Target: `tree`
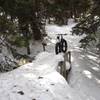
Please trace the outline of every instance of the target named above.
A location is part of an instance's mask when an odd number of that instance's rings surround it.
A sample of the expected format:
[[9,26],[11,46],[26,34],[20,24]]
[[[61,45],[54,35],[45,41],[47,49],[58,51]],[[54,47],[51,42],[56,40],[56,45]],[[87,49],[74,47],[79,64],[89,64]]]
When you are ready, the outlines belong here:
[[[99,13],[100,9],[100,6],[99,8],[100,1],[98,0],[93,0],[93,1],[88,13],[86,13],[84,17],[80,18],[80,20],[78,24],[73,28],[73,33],[78,35],[82,35],[85,34],[85,36],[80,42],[82,43],[82,47],[85,48],[90,45],[91,42],[94,41],[96,45],[96,41],[98,40],[97,33],[98,35],[97,31],[100,26],[100,11]],[[94,5],[96,6],[93,6]]]
[[[3,10],[4,15],[5,13],[6,19],[9,17],[9,21],[15,26],[14,32],[10,33],[11,35],[12,33],[13,39],[9,41],[14,45],[21,46],[25,46],[27,49],[27,53],[30,54],[30,47],[29,49],[30,40],[34,40],[33,39],[37,40],[41,40],[42,36],[45,32],[44,27],[47,19],[53,18],[55,19],[54,22],[55,23],[60,25],[67,24],[67,19],[74,16],[75,20],[77,18],[79,19],[80,17],[79,23],[73,28],[73,32],[77,34],[84,34],[84,33],[89,37],[84,40],[90,40],[86,42],[88,43],[90,41],[95,40],[95,34],[99,23],[99,19],[96,19],[95,16],[100,16],[99,8],[100,8],[98,4],[99,4],[99,0],[61,0],[8,0],[10,1],[5,0],[1,0],[0,5],[0,6]],[[14,22],[17,20],[17,23]],[[19,40],[20,38],[20,42],[19,44]],[[91,37],[92,39],[92,40],[90,39]],[[96,9],[96,13],[95,11]],[[96,6],[93,6],[94,5]]]
[[[39,8],[40,2],[36,0],[35,1],[31,0],[20,0],[22,1],[18,0],[13,0],[5,1],[7,0],[2,0],[2,3],[1,1],[0,5],[4,11],[7,17],[8,16],[9,16],[11,21],[12,21],[13,24],[17,18],[17,23],[19,23],[15,26],[17,26],[17,29],[19,29],[17,34],[14,39],[16,39],[12,41],[11,40],[12,44],[19,46],[21,46],[20,44],[24,44],[22,46],[26,46],[27,48],[27,53],[30,54],[30,53],[29,43],[30,45],[29,41],[32,34],[34,39],[39,40],[40,40],[42,35],[41,36],[42,32],[41,30],[43,29],[41,22],[41,20],[38,13],[38,9],[41,9]],[[22,41],[22,43],[18,43],[20,42],[17,40],[21,39]],[[30,33],[30,29],[29,29],[30,27],[32,31]],[[23,37],[21,37],[21,34],[23,34]],[[36,14],[37,12],[37,16]]]

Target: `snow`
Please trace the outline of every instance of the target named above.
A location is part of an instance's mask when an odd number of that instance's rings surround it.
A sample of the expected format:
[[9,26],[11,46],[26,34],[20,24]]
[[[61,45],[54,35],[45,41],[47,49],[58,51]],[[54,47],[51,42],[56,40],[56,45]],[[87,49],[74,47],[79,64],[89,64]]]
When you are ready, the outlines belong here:
[[[42,51],[43,51],[42,45],[41,41],[30,41],[30,49],[31,55],[28,56],[34,57],[35,56]],[[16,48],[18,53],[20,54],[27,55],[27,48],[26,47],[18,48],[19,47]],[[34,48],[35,48],[35,49],[34,50]]]
[[[37,55],[35,59],[32,63],[29,63],[20,67],[19,68],[7,73],[0,74],[0,100],[100,100],[100,94],[99,96],[100,90],[100,58],[98,58],[98,55],[94,53],[94,48],[92,48],[87,51],[84,50],[78,47],[80,46],[79,40],[84,36],[81,36],[71,35],[72,27],[77,23],[73,23],[73,19],[69,19],[68,23],[69,24],[64,26],[50,25],[46,25],[46,31],[50,40],[48,43],[46,47],[46,52],[40,52],[43,51],[42,45],[38,42],[33,43],[30,45],[31,49],[31,56]],[[63,54],[55,55],[55,51],[54,51],[56,40],[57,34],[62,34],[67,34],[67,35],[63,37],[67,40],[68,44],[68,51],[71,51],[72,56],[71,63],[72,68],[69,76],[68,77],[68,82],[55,70],[57,70],[57,66],[59,61],[63,61]],[[67,68],[65,69],[69,69],[69,65],[70,66],[68,62],[66,62]],[[23,53],[24,49],[24,48],[20,50],[18,51]]]
[[18,68],[13,71],[7,73],[1,74],[0,75],[0,100],[81,100],[79,96],[69,87],[65,79],[56,71],[56,67],[57,67],[59,61],[63,61],[63,54],[55,55],[51,53],[45,52],[43,52],[38,55],[37,54],[36,60],[31,63],[29,63]]
[[69,70],[71,68],[70,63],[66,61],[66,70]]
[[[78,58],[73,60],[75,61],[72,62],[72,66],[73,65],[71,74],[70,83],[69,81],[71,88],[72,86],[75,90],[80,92],[81,94],[85,99],[86,100],[100,100],[100,94],[99,96],[100,90],[100,82],[99,84],[100,76],[100,64],[97,62],[99,58],[91,54],[90,56],[90,54],[85,52],[85,54],[83,50],[76,51],[78,50],[74,49],[72,56],[75,58]],[[96,61],[93,60],[97,59],[96,60]]]
[[70,74],[68,78],[69,85],[72,89],[76,91],[77,94],[81,96],[83,100],[100,100],[100,94],[99,96],[100,90],[100,58],[96,53],[96,49],[93,47],[92,47],[86,50],[89,50],[87,51],[80,48],[79,49],[80,45],[80,42],[79,44],[80,39],[84,37],[85,36],[81,36],[71,35],[72,27],[77,23],[73,23],[73,21],[74,20],[70,19],[67,26],[61,26],[59,29],[59,26],[55,25],[47,25],[46,28],[47,31],[46,31],[50,37],[51,37],[55,40],[57,35],[55,34],[61,33],[65,34],[66,32],[68,35],[63,37],[67,40],[68,44],[68,51],[71,51],[72,57],[71,62],[72,60],[72,65],[71,63],[72,68]]

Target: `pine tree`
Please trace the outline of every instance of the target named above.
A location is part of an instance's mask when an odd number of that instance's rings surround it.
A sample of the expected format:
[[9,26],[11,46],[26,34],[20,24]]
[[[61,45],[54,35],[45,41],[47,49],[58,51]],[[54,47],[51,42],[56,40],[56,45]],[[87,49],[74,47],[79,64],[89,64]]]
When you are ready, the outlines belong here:
[[[89,10],[90,11],[86,13],[85,16],[83,16],[81,17],[79,22],[73,29],[73,33],[78,34],[76,35],[81,35],[85,34],[85,36],[80,42],[82,43],[82,47],[85,48],[93,41],[96,43],[98,37],[97,36],[97,31],[100,26],[100,11],[99,13],[100,9],[99,5],[100,1],[96,0],[93,0],[92,4]],[[98,42],[97,46],[99,44]]]

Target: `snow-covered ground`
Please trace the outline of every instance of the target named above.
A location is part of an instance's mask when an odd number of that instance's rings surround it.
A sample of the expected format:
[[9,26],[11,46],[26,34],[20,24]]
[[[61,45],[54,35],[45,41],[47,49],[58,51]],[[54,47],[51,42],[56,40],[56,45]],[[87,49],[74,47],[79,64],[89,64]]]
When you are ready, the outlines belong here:
[[[99,96],[100,90],[100,60],[96,54],[90,51],[87,52],[82,49],[79,48],[80,44],[79,43],[80,37],[78,36],[72,36],[71,33],[71,28],[77,23],[73,23],[73,19],[70,19],[68,25],[68,26],[46,25],[46,31],[49,37],[48,43],[46,47],[46,52],[43,52],[41,51],[43,51],[42,45],[37,42],[33,45],[31,47],[32,56],[36,55],[38,53],[40,54],[38,54],[35,60],[31,63],[26,64],[15,70],[7,73],[0,74],[0,100],[100,100],[100,94]],[[56,55],[54,50],[56,41],[56,35],[60,33],[67,34],[67,35],[63,37],[67,40],[68,44],[68,50],[70,50],[72,54],[72,68],[71,72],[69,76],[69,85],[66,81],[56,70],[57,68],[58,62],[63,60],[63,58],[62,54]],[[23,51],[18,51],[20,52],[24,51],[22,50]],[[38,52],[42,52],[42,53],[40,53]]]
[[55,25],[49,26],[46,27],[48,34],[50,33],[50,36],[54,38],[55,37],[57,36],[53,34],[56,33],[54,34],[63,33],[67,33],[68,35],[63,37],[67,40],[69,49],[71,51],[72,55],[72,68],[71,72],[69,76],[69,83],[70,87],[76,91],[76,93],[80,95],[83,99],[84,100],[100,100],[100,93],[99,95],[100,91],[100,59],[98,55],[94,52],[94,48],[89,49],[91,50],[86,51],[82,49],[79,48],[80,44],[79,43],[80,38],[84,37],[83,36],[79,37],[81,36],[75,36],[77,35],[72,36],[71,33],[71,27],[72,27],[76,24],[72,22],[74,21],[72,20],[68,20],[70,21],[68,26],[64,26],[60,27]]
[[36,60],[31,63],[29,63],[20,67],[21,68],[16,69],[13,71],[7,73],[1,74],[0,75],[0,100],[81,100],[79,96],[71,89],[64,78],[56,71],[56,67],[57,67],[59,61],[63,61],[63,57],[62,54],[56,55],[47,52],[43,52],[37,55]]
[[72,71],[70,75],[70,81],[69,79],[70,83],[69,81],[71,87],[75,89],[76,91],[80,92],[81,95],[85,98],[87,98],[84,100],[100,100],[100,94],[99,96],[100,90],[100,64],[98,63],[99,59],[97,55],[96,55],[91,52],[84,53],[84,51],[78,48],[77,48],[73,50],[72,54],[73,58],[72,67]]

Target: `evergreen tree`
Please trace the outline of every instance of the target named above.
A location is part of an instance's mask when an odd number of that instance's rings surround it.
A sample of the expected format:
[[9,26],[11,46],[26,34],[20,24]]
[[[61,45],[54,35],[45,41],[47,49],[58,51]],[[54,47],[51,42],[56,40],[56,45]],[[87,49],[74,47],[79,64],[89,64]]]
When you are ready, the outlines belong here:
[[[93,41],[96,43],[97,39],[98,41],[97,33],[98,35],[97,31],[100,26],[100,11],[99,13],[100,9],[100,6],[99,8],[100,1],[98,0],[93,0],[91,6],[89,10],[90,11],[86,13],[85,16],[83,16],[81,17],[79,22],[73,29],[73,33],[78,34],[76,35],[81,35],[85,34],[85,36],[80,42],[82,43],[82,47],[85,48]],[[100,44],[99,42],[97,45]]]
[[[40,40],[43,34],[45,33],[44,28],[46,21],[46,19],[54,18],[55,20],[53,21],[57,24],[62,25],[67,23],[67,19],[71,17],[77,18],[81,18],[79,20],[79,24],[76,25],[73,29],[73,33],[77,34],[78,35],[82,34],[86,34],[86,37],[82,40],[80,41],[84,44],[84,48],[90,41],[94,40],[98,40],[96,38],[96,31],[98,28],[99,24],[100,10],[100,6],[99,8],[100,1],[98,0],[58,0],[8,0],[1,0],[0,3],[0,7],[4,10],[1,12],[3,12],[5,17],[4,18],[12,24],[12,27],[9,23],[8,27],[13,28],[9,31],[13,30],[13,31],[8,33],[12,35],[9,37],[13,37],[13,39],[11,41],[9,38],[9,42],[14,45],[19,46],[23,46],[27,47],[27,53],[30,54],[30,50],[29,46],[30,42],[30,39],[33,39]],[[1,32],[4,34],[6,33],[7,34],[8,30],[5,29],[3,25],[1,29]],[[3,27],[5,32],[2,32],[3,29]],[[17,22],[14,21],[18,20],[17,21]],[[6,23],[5,20],[4,23]],[[20,39],[20,44],[19,42]],[[8,18],[9,16],[9,20]]]

